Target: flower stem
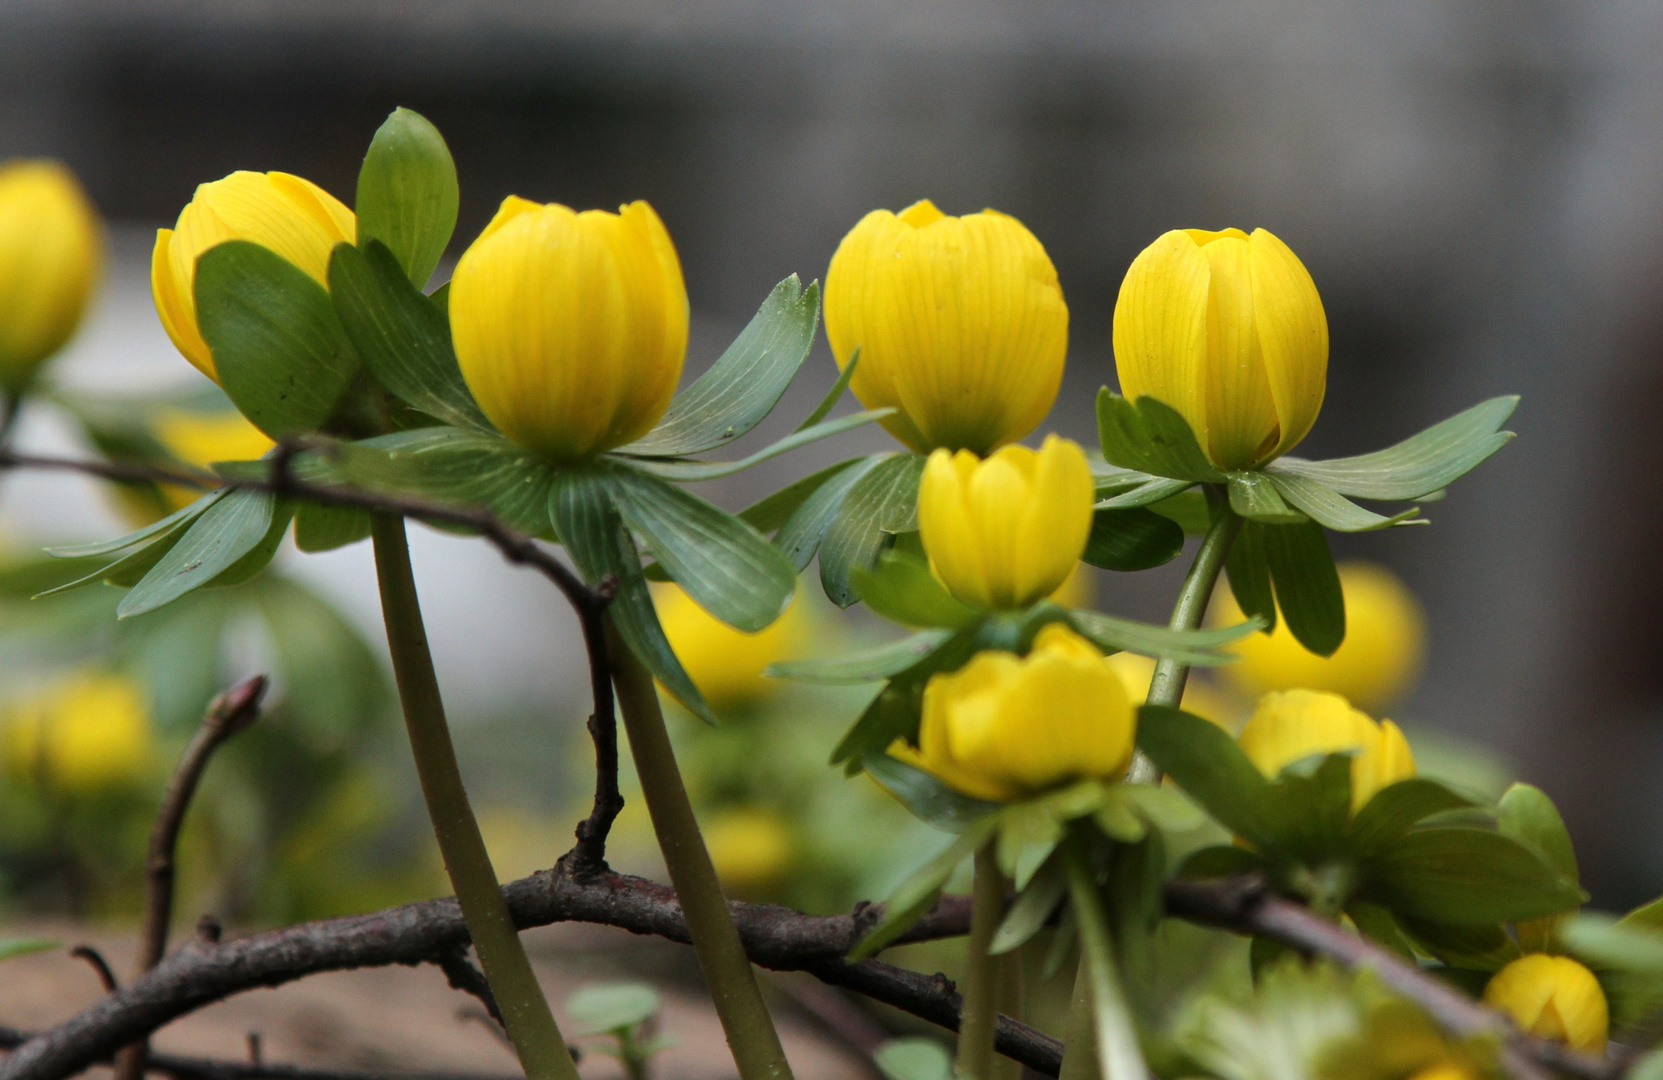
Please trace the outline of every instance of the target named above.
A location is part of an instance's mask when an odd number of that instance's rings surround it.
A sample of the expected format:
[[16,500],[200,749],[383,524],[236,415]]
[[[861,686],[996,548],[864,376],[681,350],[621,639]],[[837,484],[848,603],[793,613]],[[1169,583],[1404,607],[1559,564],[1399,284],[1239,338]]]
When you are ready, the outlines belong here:
[[968,941],[968,962],[962,990],[962,1003],[955,1073],[969,1080],[993,1080],[995,1031],[1002,959],[988,954],[992,938],[1004,913],[1004,884],[997,860],[993,841],[989,841],[975,853],[970,933]]
[[620,708],[650,816],[700,964],[742,1080],[790,1080],[792,1075],[700,832],[670,742],[652,676],[609,621],[607,630],[609,655]]
[[[1214,515],[1175,603],[1169,626],[1175,630],[1194,630],[1199,627],[1233,542],[1241,528],[1242,520],[1223,499],[1211,498]],[[1175,708],[1180,706],[1190,669],[1189,665],[1170,659],[1162,659],[1157,662],[1146,700],[1148,704]],[[1133,782],[1154,783],[1160,780],[1160,771],[1140,752],[1135,758],[1127,779]]]
[[394,670],[420,783],[440,850],[482,967],[501,1012],[507,1033],[529,1080],[578,1080],[578,1073],[536,978],[510,915],[462,783],[421,616],[402,517],[378,512],[373,519],[373,540],[383,612]]
[[[1149,1074],[1117,972],[1112,937],[1095,877],[1080,836],[1076,834],[1065,840],[1070,896],[1078,925],[1082,954],[1082,971],[1087,977],[1093,1030],[1102,1080],[1146,1080]],[[1065,1051],[1060,1073],[1064,1077],[1092,1076],[1091,1071],[1068,1059],[1081,1056],[1072,1039]],[[1076,1001],[1081,997],[1077,986]]]
[[1095,1080],[1097,1073],[1097,1045],[1093,1002],[1090,987],[1090,976],[1083,956],[1076,974],[1065,1035],[1065,1049],[1057,1080]]

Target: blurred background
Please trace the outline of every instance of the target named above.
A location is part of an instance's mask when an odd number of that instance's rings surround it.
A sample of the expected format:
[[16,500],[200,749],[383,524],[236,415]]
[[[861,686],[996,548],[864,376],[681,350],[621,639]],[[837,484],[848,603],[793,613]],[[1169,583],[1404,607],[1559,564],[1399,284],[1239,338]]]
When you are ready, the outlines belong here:
[[[1392,566],[1425,604],[1431,651],[1420,688],[1391,711],[1412,730],[1484,747],[1508,772],[1542,785],[1567,813],[1597,905],[1615,910],[1663,892],[1663,676],[1654,627],[1663,605],[1663,424],[1663,9],[1655,4],[1257,2],[1138,5],[1071,0],[890,4],[851,0],[770,3],[220,2],[0,0],[0,157],[56,156],[74,168],[108,223],[109,264],[93,315],[54,370],[57,384],[86,395],[190,394],[207,385],[166,341],[148,295],[149,246],[201,183],[240,168],[298,172],[348,200],[368,138],[394,104],[421,110],[447,135],[459,167],[463,204],[453,259],[508,193],[591,208],[645,197],[661,212],[681,252],[695,317],[688,377],[711,362],[782,276],[820,277],[840,237],[866,211],[931,198],[950,214],[992,206],[1023,219],[1052,253],[1073,315],[1067,383],[1047,427],[1091,443],[1094,390],[1114,380],[1108,329],[1118,282],[1134,254],[1168,227],[1266,226],[1300,253],[1324,295],[1333,341],[1326,408],[1301,453],[1324,457],[1379,448],[1490,395],[1522,393],[1514,444],[1429,509],[1432,527],[1335,539],[1337,554]],[[416,566],[444,684],[480,801],[515,872],[549,864],[567,845],[591,762],[580,726],[588,705],[577,628],[554,591],[479,545],[416,530]],[[427,844],[375,659],[382,648],[369,550],[362,544],[321,556],[282,555],[280,585],[343,613],[328,632],[366,643],[362,694],[323,735],[295,737],[294,761],[380,761],[371,790],[313,791],[283,829],[375,818],[380,856],[399,867]],[[109,492],[60,476],[5,476],[0,517],[10,550],[114,535],[129,526]],[[706,495],[734,509],[815,467],[887,443],[873,427],[705,488]],[[274,614],[260,633],[233,611],[192,685],[215,686],[269,662],[291,616]],[[1181,569],[1097,577],[1097,604],[1113,612],[1164,620]],[[808,695],[773,739],[821,761],[859,702]],[[755,445],[796,425],[836,374],[823,342]],[[20,445],[56,453],[85,450],[86,436],[68,414],[43,402],[24,417]],[[370,904],[370,893],[247,907],[250,917],[286,917]],[[870,632],[813,604],[816,647],[835,649]],[[839,905],[889,884],[880,868],[796,901]],[[753,854],[802,844],[752,816],[731,826]],[[381,882],[389,896],[443,889],[433,876]],[[246,763],[247,783],[277,784],[266,758]],[[652,859],[643,819],[620,840]],[[204,698],[186,696],[172,722],[183,732]],[[228,589],[222,606],[286,602]],[[712,799],[725,792],[721,762],[707,766]],[[259,848],[260,825],[244,822],[244,851]],[[847,795],[848,813],[891,814]]]

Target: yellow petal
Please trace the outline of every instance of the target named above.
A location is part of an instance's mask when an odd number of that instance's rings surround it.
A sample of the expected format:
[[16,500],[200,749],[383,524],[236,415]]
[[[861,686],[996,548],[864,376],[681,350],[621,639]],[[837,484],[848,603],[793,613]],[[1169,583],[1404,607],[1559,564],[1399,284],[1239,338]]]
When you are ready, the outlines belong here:
[[1207,357],[1204,370],[1205,412],[1208,423],[1204,444],[1211,459],[1222,468],[1237,469],[1254,463],[1276,443],[1279,429],[1277,416],[1260,348],[1256,317],[1249,241],[1231,236],[1221,236],[1200,248],[1210,267],[1207,314]]
[[1147,395],[1163,402],[1184,416],[1204,448],[1208,442],[1205,384],[1210,266],[1194,238],[1180,229],[1164,234],[1136,257],[1122,282],[1113,317],[1113,344],[1117,374],[1123,395],[1132,400]]
[[1303,439],[1314,423],[1324,399],[1329,341],[1325,313],[1313,280],[1297,256],[1278,238],[1264,229],[1255,229],[1251,239],[1252,287],[1264,364],[1280,425],[1279,439],[1270,456],[1286,453]]

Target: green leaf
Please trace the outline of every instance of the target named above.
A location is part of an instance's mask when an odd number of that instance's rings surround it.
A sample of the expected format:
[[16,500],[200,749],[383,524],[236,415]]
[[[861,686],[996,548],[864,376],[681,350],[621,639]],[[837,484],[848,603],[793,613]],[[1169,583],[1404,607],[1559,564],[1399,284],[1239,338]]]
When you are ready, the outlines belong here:
[[1154,762],[1221,824],[1261,847],[1272,846],[1276,838],[1272,785],[1255,767],[1230,735],[1209,721],[1173,708],[1145,705],[1140,708],[1136,743]]
[[1574,883],[1580,881],[1577,861],[1570,835],[1559,812],[1549,797],[1537,787],[1523,783],[1513,783],[1497,802],[1497,827],[1500,832],[1528,846],[1544,857],[1559,874]]
[[340,478],[369,489],[416,496],[465,509],[483,509],[507,526],[534,535],[547,534],[549,521],[548,498],[555,471],[538,455],[499,436],[446,427],[428,427],[390,434],[339,446],[334,457]]
[[47,547],[45,551],[54,558],[73,559],[106,555],[142,544],[176,530],[186,522],[195,518],[226,494],[226,490],[218,489],[207,493],[186,506],[140,529],[111,540],[84,544]]
[[873,1053],[873,1058],[885,1080],[952,1080],[952,1060],[948,1052],[935,1040],[922,1037],[893,1038],[880,1045]]
[[1060,905],[1068,890],[1068,881],[1062,857],[1054,853],[1034,875],[1012,903],[990,941],[988,952],[994,956],[1006,953],[1026,943],[1041,929]]
[[577,1024],[576,1035],[587,1036],[628,1031],[656,1015],[661,1007],[659,995],[651,986],[636,982],[606,982],[585,984],[566,999],[566,1011]]
[[1229,585],[1238,606],[1248,618],[1258,617],[1264,621],[1266,634],[1274,630],[1278,616],[1266,549],[1265,526],[1248,520],[1242,526],[1226,557],[1226,570]]
[[1512,438],[1512,433],[1498,430],[1517,406],[1517,396],[1491,398],[1388,449],[1355,457],[1316,462],[1284,456],[1268,465],[1268,471],[1303,477],[1320,483],[1343,495],[1379,500],[1416,500],[1448,486],[1499,450]]
[[297,548],[304,552],[315,553],[333,550],[361,541],[370,535],[371,518],[368,512],[351,507],[326,505],[308,502],[298,505],[295,516],[295,539]]
[[282,498],[277,500],[272,513],[271,522],[263,538],[227,568],[206,583],[208,587],[222,587],[240,584],[252,579],[268,566],[279,548],[293,518],[295,505],[291,499]]
[[919,555],[894,549],[882,553],[873,568],[852,567],[852,583],[861,600],[875,613],[905,626],[958,629],[980,619],[979,614],[952,596],[934,575],[927,561]]
[[1449,810],[1472,806],[1472,802],[1436,781],[1424,778],[1411,778],[1396,782],[1378,791],[1358,813],[1350,825],[1351,845],[1359,856],[1366,857],[1429,816]]
[[62,943],[56,939],[38,938],[12,938],[0,940],[0,961],[41,952],[51,951],[62,947]]
[[852,459],[828,467],[795,482],[741,511],[738,516],[760,532],[772,533],[781,529],[797,510],[822,487],[843,471],[859,463],[864,459]]
[[1100,390],[1097,401],[1098,427],[1104,458],[1110,464],[1159,476],[1194,482],[1223,482],[1225,475],[1206,458],[1188,424],[1175,409],[1149,396],[1139,397],[1135,404],[1105,388]]
[[831,411],[846,390],[856,371],[861,355],[861,348],[857,346],[832,387],[809,415],[794,431],[799,432],[809,429],[822,421]]
[[117,609],[118,617],[126,618],[152,611],[213,580],[266,540],[273,522],[275,498],[267,493],[248,490],[231,491],[200,515],[178,541],[124,597]]
[[123,587],[131,587],[146,575],[179,541],[191,524],[201,515],[197,514],[175,523],[172,528],[122,557],[66,582],[60,583],[35,594],[35,600],[102,582]]
[[885,455],[875,455],[846,463],[846,467],[829,477],[801,502],[779,529],[775,541],[800,573],[814,557],[828,529],[836,518],[849,491],[868,474],[889,458]]
[[1542,917],[1575,908],[1585,900],[1582,891],[1530,849],[1499,833],[1469,828],[1425,827],[1411,830],[1384,844],[1369,861],[1371,897],[1412,918],[1452,923],[1497,923]]
[[963,794],[951,788],[930,774],[885,753],[878,752],[862,755],[862,765],[873,778],[907,807],[920,820],[948,832],[960,833],[971,824],[999,810],[999,806]]
[[589,585],[597,585],[610,576],[617,582],[617,592],[606,610],[621,636],[671,694],[699,718],[715,724],[714,714],[681,665],[662,630],[638,556],[625,531],[615,501],[611,470],[567,469],[552,474],[548,505],[549,515],[561,541]]
[[1612,918],[1602,913],[1584,912],[1567,921],[1561,931],[1566,946],[1578,956],[1599,966],[1618,970],[1663,975],[1663,934],[1650,927]]
[[1232,662],[1236,657],[1218,650],[1257,631],[1260,624],[1251,621],[1228,627],[1191,631],[1175,630],[1088,611],[1070,610],[1066,618],[1073,628],[1107,651],[1129,651],[1156,658],[1169,658],[1194,666],[1214,666]]
[[467,388],[454,354],[446,312],[409,282],[388,248],[374,239],[358,248],[344,243],[335,247],[329,263],[330,294],[342,327],[373,376],[386,389],[412,407],[449,424],[479,432],[495,432]]
[[853,566],[872,566],[883,546],[885,536],[916,530],[917,491],[925,460],[918,454],[898,454],[884,459],[852,482],[819,546],[822,585],[828,597],[843,608],[852,605],[858,598],[850,578]]
[[274,440],[317,430],[330,418],[362,366],[341,327],[327,291],[317,281],[270,250],[248,241],[233,240],[218,245],[199,257],[195,281],[198,325],[211,350],[221,386],[241,412]]
[[1153,825],[1170,832],[1185,832],[1201,827],[1207,818],[1199,807],[1180,790],[1169,786],[1126,783],[1114,788],[1137,812]]
[[1412,507],[1392,516],[1384,516],[1365,509],[1324,485],[1305,477],[1279,473],[1262,473],[1286,501],[1325,527],[1343,532],[1364,532],[1392,526],[1421,523],[1410,520],[1419,512],[1419,507]]
[[1178,524],[1187,536],[1203,536],[1211,525],[1212,511],[1204,491],[1192,487],[1148,505],[1149,510]]
[[1382,906],[1364,901],[1357,901],[1346,906],[1345,911],[1364,937],[1384,946],[1396,953],[1404,960],[1415,962],[1413,949],[1390,910]]
[[675,456],[698,453],[726,444],[748,432],[770,412],[792,380],[810,350],[818,321],[820,301],[818,281],[803,289],[795,273],[775,286],[753,319],[709,370],[675,398],[661,422],[649,434],[622,449],[624,453],[643,456]]
[[885,910],[878,923],[848,954],[847,960],[858,961],[873,956],[904,933],[934,905],[944,884],[961,863],[978,849],[993,834],[994,818],[989,816],[969,826],[942,852],[905,880],[887,900]]
[[747,523],[673,485],[625,467],[612,470],[618,509],[630,531],[650,545],[653,555],[669,574],[706,612],[743,631],[756,632],[776,621],[795,593],[796,572],[782,552]]
[[1480,972],[1497,970],[1523,953],[1499,923],[1447,923],[1409,917],[1401,912],[1393,912],[1393,917],[1401,930],[1410,937],[1420,950],[1454,967]]
[[[1271,808],[1274,814],[1278,848],[1293,854],[1309,864],[1344,855],[1349,829],[1352,797],[1350,753],[1315,755],[1285,767],[1272,783]],[[1309,875],[1301,883],[1313,903],[1323,900],[1344,902],[1350,891],[1349,875],[1337,882],[1323,875]]]
[[697,482],[721,478],[746,470],[761,462],[805,445],[855,429],[892,414],[893,409],[880,409],[856,413],[800,430],[767,446],[744,458],[735,461],[707,462],[641,457],[620,452],[618,456],[637,469],[668,480],[683,482]]
[[1258,853],[1232,845],[1212,845],[1198,850],[1190,854],[1179,867],[1178,876],[1187,879],[1226,878],[1244,874],[1262,871],[1265,862]]
[[1331,656],[1344,640],[1346,630],[1343,592],[1323,528],[1314,522],[1304,524],[1265,527],[1261,535],[1280,613],[1292,634],[1307,650],[1320,656]]
[[831,759],[832,764],[847,763],[850,774],[860,770],[864,755],[883,754],[895,739],[902,738],[915,741],[920,717],[923,690],[930,676],[939,671],[953,671],[960,667],[981,648],[980,627],[971,626],[958,631],[912,666],[894,676],[875,696],[834,750]]
[[1183,528],[1173,521],[1147,509],[1097,509],[1094,514],[1092,527],[1083,557],[1086,562],[1105,569],[1127,572],[1149,569],[1169,562],[1183,550],[1185,536]]
[[1157,478],[1096,503],[1097,509],[1119,509],[1143,507],[1166,500],[1187,490],[1193,485],[1193,481],[1165,478]]
[[896,641],[836,657],[772,663],[764,673],[770,677],[830,685],[855,684],[884,680],[907,669],[940,646],[951,636],[948,630],[930,629],[921,631]]
[[453,233],[458,213],[459,193],[455,166],[445,141],[435,126],[414,111],[397,107],[382,124],[373,138],[358,177],[355,206],[358,243],[362,246],[373,240],[385,244],[415,287],[424,286],[437,266]]
[[1278,492],[1274,483],[1261,472],[1238,472],[1228,475],[1228,491],[1231,508],[1243,518],[1267,524],[1284,525],[1299,524],[1308,520],[1305,515],[1289,506]]

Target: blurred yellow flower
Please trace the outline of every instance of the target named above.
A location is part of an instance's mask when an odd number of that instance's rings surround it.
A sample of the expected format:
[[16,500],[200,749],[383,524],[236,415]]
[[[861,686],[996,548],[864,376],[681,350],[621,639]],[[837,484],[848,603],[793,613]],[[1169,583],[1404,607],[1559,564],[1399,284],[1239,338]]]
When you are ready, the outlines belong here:
[[140,689],[123,675],[84,671],[4,709],[4,746],[8,772],[72,792],[89,793],[125,786],[148,775],[155,757],[149,707]]
[[984,455],[1031,432],[1049,411],[1060,387],[1067,342],[1068,313],[1053,265],[1040,242],[1016,219],[992,210],[951,218],[925,199],[896,214],[884,209],[868,213],[842,240],[827,270],[824,309],[827,335],[840,369],[860,350],[860,361],[849,387],[866,408],[896,407],[898,413],[880,422],[899,440],[922,454],[939,447]]
[[1321,754],[1353,752],[1351,767],[1353,813],[1362,808],[1381,788],[1415,775],[1415,765],[1410,747],[1400,729],[1390,719],[1378,723],[1337,694],[1300,689],[1267,693],[1238,736],[1238,742],[1245,754],[1264,775],[1273,779],[1286,767],[1305,758]]
[[[1107,657],[1107,662],[1120,678],[1128,696],[1135,707],[1145,703],[1156,664],[1155,660],[1135,653],[1117,652]],[[1198,678],[1196,672],[1191,671],[1186,683],[1181,705],[1184,710],[1228,729],[1226,721],[1233,714],[1229,704],[1211,687]]]
[[[1304,688],[1339,693],[1366,711],[1379,712],[1400,700],[1413,686],[1420,672],[1425,650],[1424,614],[1415,598],[1390,570],[1373,563],[1351,562],[1338,566],[1346,608],[1346,638],[1331,657],[1323,658],[1303,648],[1280,617],[1272,634],[1253,634],[1233,647],[1241,659],[1223,671],[1247,693],[1255,696],[1273,690]],[[1220,589],[1212,620],[1215,626],[1234,625],[1244,618],[1229,589]]]
[[1425,1067],[1415,1072],[1408,1080],[1481,1080],[1479,1074],[1466,1064],[1454,1062],[1440,1062]]
[[1090,533],[1093,511],[1093,483],[1085,455],[1075,442],[1050,435],[1038,453],[1024,446],[1006,446],[984,461],[968,450],[932,452],[923,474],[918,497],[918,516],[922,542],[937,577],[958,600],[984,610],[1022,609],[1058,589],[1078,565]]
[[78,327],[102,269],[103,239],[97,214],[73,174],[56,161],[20,160],[0,164],[0,387],[15,393],[29,382],[41,364],[65,344]]
[[1535,953],[1514,960],[1494,975],[1484,991],[1483,1002],[1506,1013],[1525,1031],[1536,1036],[1561,1041],[1578,1050],[1603,1054],[1607,1043],[1609,1019],[1607,999],[1596,977],[1584,966],[1572,958]]
[[687,673],[714,708],[747,704],[777,690],[782,684],[762,674],[769,664],[801,657],[809,642],[814,620],[803,595],[797,596],[780,618],[759,632],[748,633],[735,629],[705,611],[677,585],[663,585],[654,589],[655,606],[666,636]]
[[704,838],[719,879],[725,888],[741,895],[752,895],[764,892],[787,878],[796,862],[797,843],[789,824],[773,811],[753,806],[722,811],[712,816],[704,829]]
[[[181,410],[168,410],[161,413],[154,422],[154,430],[158,440],[171,457],[182,463],[204,471],[217,462],[256,460],[273,447],[273,441],[236,411],[210,413]],[[163,495],[170,511],[187,505],[202,495],[202,491],[174,485],[162,485]]]
[[1310,431],[1324,398],[1329,341],[1326,319],[1316,287],[1303,264],[1283,242],[1262,228],[1248,234],[1232,228],[1221,231],[1175,230],[1163,234],[1134,260],[1121,286],[1114,314],[1113,343],[1121,391],[1129,400],[1151,395],[1184,415],[1206,455],[1222,470],[1252,468],[1288,451]]
[[212,354],[197,324],[194,284],[197,261],[208,250],[230,240],[244,240],[266,247],[326,286],[329,257],[336,244],[356,242],[356,221],[353,212],[323,189],[305,179],[285,173],[238,171],[220,180],[199,185],[190,203],[181,212],[174,229],[159,229],[153,253],[151,275],[153,296],[163,327],[179,351],[204,374],[218,381]]
[[1117,779],[1124,774],[1132,754],[1136,714],[1121,682],[1096,646],[1059,622],[1043,626],[1026,658],[1002,651],[979,652],[960,671],[933,675],[925,688],[918,748],[897,739],[888,753],[926,771],[966,795],[993,801],[1015,801],[1072,780],[1087,778]]
[[451,284],[449,307],[455,349],[462,374],[484,414],[509,438],[558,462],[574,461],[627,443],[647,433],[665,413],[680,379],[687,344],[688,300],[676,249],[659,217],[645,201],[626,204],[617,214],[596,210],[579,213],[559,204],[538,204],[512,195],[460,259]]

